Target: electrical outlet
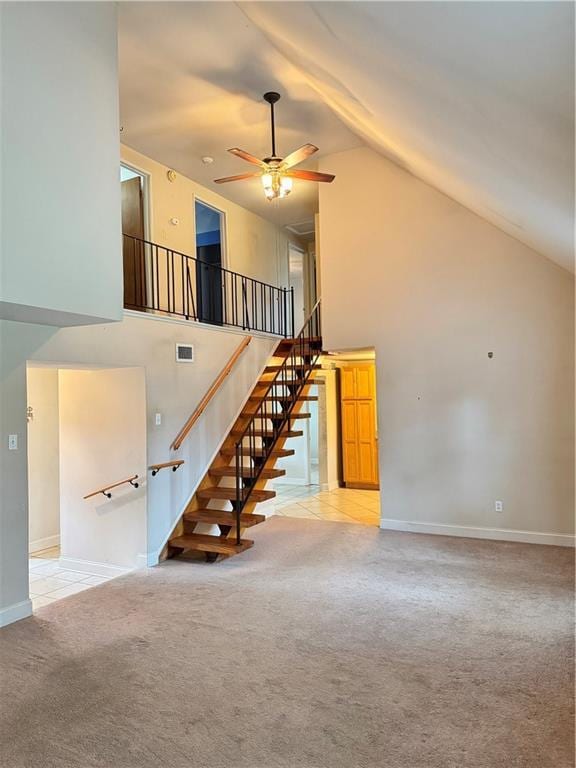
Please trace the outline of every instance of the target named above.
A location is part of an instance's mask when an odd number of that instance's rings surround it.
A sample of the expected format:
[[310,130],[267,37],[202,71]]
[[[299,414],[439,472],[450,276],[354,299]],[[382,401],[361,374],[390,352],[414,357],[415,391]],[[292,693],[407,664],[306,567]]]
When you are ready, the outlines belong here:
[[495,502],[494,509],[495,507],[495,512],[499,513],[503,512],[503,502],[500,500],[496,500]]
[[18,448],[18,435],[16,434],[10,434],[8,440],[8,449],[11,450],[17,450]]

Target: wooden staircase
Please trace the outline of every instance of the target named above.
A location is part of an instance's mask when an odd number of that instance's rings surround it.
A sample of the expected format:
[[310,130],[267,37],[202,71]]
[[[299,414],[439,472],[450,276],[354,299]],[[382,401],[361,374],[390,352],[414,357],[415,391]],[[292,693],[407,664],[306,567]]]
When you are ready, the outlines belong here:
[[[303,435],[302,431],[293,428],[293,421],[309,418],[310,414],[301,410],[307,403],[318,398],[310,394],[310,386],[314,383],[313,372],[320,367],[316,363],[322,348],[322,340],[319,334],[319,306],[317,305],[300,335],[294,339],[284,339],[280,341],[269,364],[256,384],[245,405],[173,532],[164,553],[164,557],[173,557],[192,552],[202,552],[208,562],[240,553],[251,547],[254,541],[242,537],[243,530],[265,521],[265,516],[254,512],[257,504],[273,498],[276,492],[265,488],[268,481],[284,475],[285,471],[275,467],[277,459],[294,454],[294,450],[285,447],[286,440]],[[216,533],[200,533],[197,529],[201,523],[215,526]],[[226,505],[226,509],[214,507]]]

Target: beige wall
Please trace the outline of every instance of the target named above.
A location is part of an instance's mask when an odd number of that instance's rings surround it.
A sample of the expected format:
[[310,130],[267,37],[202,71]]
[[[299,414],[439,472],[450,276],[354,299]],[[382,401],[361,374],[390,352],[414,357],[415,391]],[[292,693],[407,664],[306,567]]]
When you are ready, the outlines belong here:
[[[226,266],[232,270],[278,286],[288,287],[288,245],[290,241],[299,244],[299,240],[286,230],[277,226],[190,179],[178,173],[174,182],[170,182],[167,177],[167,167],[123,145],[121,149],[122,161],[149,175],[150,195],[150,240],[187,254],[195,256],[194,202],[196,198],[224,212],[226,221]],[[179,225],[170,224],[172,218],[178,219]]]
[[58,369],[39,367],[29,367],[27,371],[27,405],[32,408],[32,416],[27,425],[29,494],[29,551],[33,552],[59,545],[60,532],[59,437],[58,378]]
[[[334,349],[374,346],[376,350],[379,422],[382,525],[388,527],[566,543],[573,530],[574,498],[574,299],[572,275],[370,150],[358,149],[325,158],[324,165],[337,175],[335,183],[320,188],[320,244],[325,348]],[[494,512],[494,500],[504,501],[504,513]]]
[[[146,564],[146,501],[147,479],[146,394],[144,368],[122,368],[111,370],[59,370],[59,390],[61,558],[76,569],[89,568],[95,563],[106,574],[106,569],[133,568]],[[105,485],[122,480],[138,473],[139,488],[126,484],[112,490],[112,499],[99,495],[85,500],[84,496]]]

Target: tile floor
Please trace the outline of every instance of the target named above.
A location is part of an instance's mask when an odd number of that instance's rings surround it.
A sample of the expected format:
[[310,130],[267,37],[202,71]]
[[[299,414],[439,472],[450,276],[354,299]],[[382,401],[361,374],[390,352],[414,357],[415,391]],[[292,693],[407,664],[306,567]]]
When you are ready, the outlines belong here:
[[59,548],[46,549],[30,555],[29,564],[30,596],[32,600],[33,609],[40,608],[57,600],[101,584],[113,577],[104,577],[99,575],[75,571],[60,567],[59,561]]
[[302,486],[285,484],[276,484],[275,489],[277,495],[275,499],[276,514],[289,517],[311,518],[332,521],[355,523],[378,526],[380,515],[380,496],[378,491],[346,489],[340,488],[330,491],[321,491],[319,485]]

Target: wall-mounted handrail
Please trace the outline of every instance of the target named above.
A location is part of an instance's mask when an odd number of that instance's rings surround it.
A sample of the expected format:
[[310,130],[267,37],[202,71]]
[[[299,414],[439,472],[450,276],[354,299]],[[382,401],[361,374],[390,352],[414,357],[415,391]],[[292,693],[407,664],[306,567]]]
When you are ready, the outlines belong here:
[[128,483],[137,489],[138,485],[136,481],[138,477],[138,473],[130,477],[106,486],[100,488],[90,493],[83,497],[85,499],[95,496],[99,494],[102,494],[108,498],[112,498],[112,494],[109,491],[114,488],[124,484]]
[[171,468],[174,473],[183,463],[184,465],[184,460],[174,460],[150,465],[148,468],[151,472],[152,476],[154,476],[162,469],[167,468]]
[[124,305],[127,309],[165,313],[213,325],[238,327],[246,331],[256,331],[284,337],[294,336],[293,288],[279,287],[228,269],[217,263],[212,263],[141,238],[123,233],[124,282]]
[[231,357],[228,362],[214,382],[193,413],[182,428],[170,446],[171,450],[178,450],[186,437],[222,384],[233,368],[236,362],[242,353],[251,342],[252,336],[244,338]]

